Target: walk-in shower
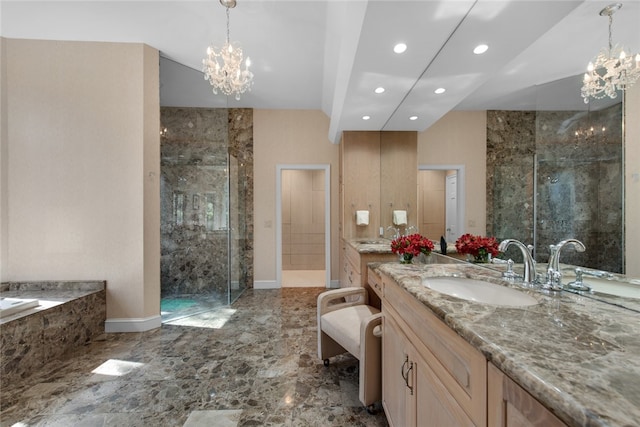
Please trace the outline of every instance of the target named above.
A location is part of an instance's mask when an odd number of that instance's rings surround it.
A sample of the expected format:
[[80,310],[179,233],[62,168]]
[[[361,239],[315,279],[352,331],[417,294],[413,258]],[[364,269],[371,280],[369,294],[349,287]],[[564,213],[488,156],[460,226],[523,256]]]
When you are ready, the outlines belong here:
[[246,232],[249,204],[250,175],[246,173],[250,157],[246,151],[238,149],[234,136],[236,132],[229,128],[229,115],[243,112],[250,117],[250,110],[162,107],[161,113],[161,310],[163,321],[188,316],[232,303],[247,287],[251,271],[252,258]]

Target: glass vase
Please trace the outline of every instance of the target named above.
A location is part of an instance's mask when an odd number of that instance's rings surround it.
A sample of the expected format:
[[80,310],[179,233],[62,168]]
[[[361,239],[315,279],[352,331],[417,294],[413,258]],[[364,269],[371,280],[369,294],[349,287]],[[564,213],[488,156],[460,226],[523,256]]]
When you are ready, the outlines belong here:
[[399,254],[399,260],[401,264],[411,264],[413,259],[413,254],[407,253],[403,253],[405,254]]

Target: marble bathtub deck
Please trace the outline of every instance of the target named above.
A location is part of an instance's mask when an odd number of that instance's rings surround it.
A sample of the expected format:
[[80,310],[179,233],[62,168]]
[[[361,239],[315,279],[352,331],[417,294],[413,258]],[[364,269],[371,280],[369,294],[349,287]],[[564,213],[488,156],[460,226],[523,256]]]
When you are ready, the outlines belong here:
[[383,412],[369,415],[358,400],[358,381],[357,360],[348,355],[336,357],[327,369],[316,356],[316,298],[323,288],[288,288],[280,290],[248,290],[232,306],[167,324],[156,330],[138,334],[105,334],[66,359],[49,363],[38,374],[0,391],[0,426],[24,425],[35,426],[188,426],[388,426]]

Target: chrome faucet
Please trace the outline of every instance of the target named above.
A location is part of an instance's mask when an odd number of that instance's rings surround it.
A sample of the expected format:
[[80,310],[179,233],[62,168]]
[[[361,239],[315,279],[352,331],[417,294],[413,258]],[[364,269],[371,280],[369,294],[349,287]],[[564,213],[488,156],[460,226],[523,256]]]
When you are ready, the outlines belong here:
[[515,239],[507,239],[500,242],[498,250],[501,252],[505,252],[509,246],[513,245],[517,247],[521,250],[523,257],[524,266],[523,283],[526,285],[533,285],[536,280],[535,266],[535,262],[533,258],[529,247],[528,247],[523,243]]
[[550,255],[547,271],[547,280],[543,287],[545,289],[556,291],[562,290],[561,279],[562,275],[560,271],[559,262],[561,251],[565,246],[570,245],[574,247],[577,252],[584,252],[586,248],[583,243],[575,239],[566,239],[555,245],[549,245]]

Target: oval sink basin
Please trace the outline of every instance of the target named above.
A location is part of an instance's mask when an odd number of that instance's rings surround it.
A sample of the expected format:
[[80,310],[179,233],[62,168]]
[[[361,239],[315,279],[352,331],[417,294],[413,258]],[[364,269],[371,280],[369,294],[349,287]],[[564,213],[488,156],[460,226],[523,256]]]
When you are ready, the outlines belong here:
[[535,305],[539,303],[535,298],[523,292],[510,288],[492,283],[474,279],[454,277],[439,277],[423,279],[423,285],[435,291],[449,295],[458,298],[475,302],[493,305],[518,307]]

